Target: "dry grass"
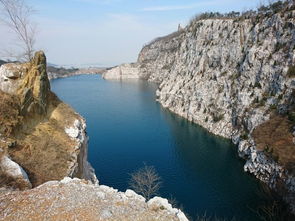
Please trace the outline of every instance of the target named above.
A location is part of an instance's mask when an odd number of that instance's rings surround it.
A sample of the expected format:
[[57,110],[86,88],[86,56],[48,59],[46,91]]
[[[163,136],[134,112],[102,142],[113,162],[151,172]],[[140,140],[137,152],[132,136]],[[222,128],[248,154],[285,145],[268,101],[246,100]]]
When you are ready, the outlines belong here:
[[[70,175],[71,170],[77,162],[76,158],[80,150],[76,148],[78,141],[72,140],[66,133],[64,128],[73,126],[75,120],[81,118],[69,106],[61,102],[50,90],[49,82],[41,78],[44,73],[46,65],[46,59],[42,52],[38,52],[31,63],[24,64],[16,67],[21,69],[24,74],[19,80],[18,88],[15,95],[10,95],[0,91],[0,133],[6,141],[0,142],[0,147],[5,151],[0,153],[0,158],[5,154],[25,169],[33,186],[36,186],[50,180],[59,180],[66,176]],[[10,178],[3,176],[2,186],[5,183],[11,183]],[[31,101],[27,103],[29,107],[25,107],[24,102],[28,102],[27,98]],[[31,89],[31,94],[27,94],[28,89]],[[22,105],[22,112],[20,110]],[[18,69],[13,71],[19,71]]]
[[254,130],[253,135],[255,141],[257,145],[258,150],[264,151],[271,155],[277,161],[288,169],[290,173],[295,173],[295,145],[293,142],[293,137],[291,132],[292,124],[289,120],[287,116],[273,115],[270,120],[262,124]]
[[[80,118],[69,106],[61,102],[54,94],[50,94],[50,103],[46,117],[32,113],[29,116],[21,117],[19,110],[19,100],[17,96],[13,96],[0,91],[0,133],[6,137],[6,140],[16,141],[16,146],[8,148],[7,143],[1,142],[0,146],[4,151],[0,153],[0,158],[7,152],[12,159],[23,167],[27,173],[33,186],[36,186],[50,180],[59,180],[68,175],[69,166],[75,160],[72,156],[78,150],[75,150],[76,142],[70,139],[65,132],[65,127],[72,126],[75,119]],[[1,178],[0,182],[0,186],[8,186],[23,189],[23,186],[21,182],[5,175],[4,173],[0,171]]]
[[12,133],[14,128],[19,122],[21,118],[19,115],[19,101],[18,97],[11,95],[7,94],[0,90],[0,134],[2,134],[6,136],[10,136]]
[[[75,149],[76,143],[75,141],[71,140],[65,132],[65,125],[68,126],[73,124],[74,119],[77,119],[77,116],[71,108],[58,100],[55,95],[51,94],[51,102],[48,113],[47,118],[40,122],[33,119],[26,119],[26,127],[21,128],[17,136],[17,146],[8,150],[9,154],[13,160],[19,163],[27,172],[33,186],[36,186],[50,180],[59,180],[67,175],[69,166],[74,160],[72,156],[76,151]],[[31,124],[31,128],[27,126]],[[30,124],[29,120],[33,121]]]
[[0,169],[0,187],[4,187],[9,188],[23,190],[28,189],[28,185],[27,184],[24,180],[19,178],[20,179],[16,179],[14,178],[9,176]]

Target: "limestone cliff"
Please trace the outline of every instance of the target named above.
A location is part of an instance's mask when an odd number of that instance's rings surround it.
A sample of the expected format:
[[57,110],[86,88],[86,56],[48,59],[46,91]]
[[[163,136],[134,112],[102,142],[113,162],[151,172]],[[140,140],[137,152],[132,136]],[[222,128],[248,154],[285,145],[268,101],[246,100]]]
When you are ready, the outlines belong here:
[[259,13],[251,11],[242,16],[228,17],[217,16],[202,18],[202,16],[195,19],[185,28],[167,36],[156,39],[142,49],[137,60],[139,77],[160,84],[157,93],[157,100],[165,107],[179,115],[202,126],[214,134],[231,139],[238,145],[238,151],[240,156],[246,159],[245,170],[250,172],[274,189],[278,190],[290,204],[295,214],[295,138],[295,103],[295,11],[294,1],[287,1],[283,3],[279,2],[259,10]]
[[114,80],[133,79],[137,79],[140,77],[139,74],[139,69],[138,64],[134,63],[136,64],[123,64],[119,66],[112,68],[103,73],[103,78],[109,80]]
[[0,116],[0,138],[1,152],[0,156],[1,186],[7,186],[21,189],[39,185],[50,180],[59,180],[66,176],[84,178],[97,182],[93,171],[87,160],[87,141],[85,120],[80,116],[70,107],[59,100],[50,90],[50,84],[47,76],[46,67],[46,58],[43,52],[37,52],[31,62],[24,64],[5,64],[0,67],[0,101],[1,105]]

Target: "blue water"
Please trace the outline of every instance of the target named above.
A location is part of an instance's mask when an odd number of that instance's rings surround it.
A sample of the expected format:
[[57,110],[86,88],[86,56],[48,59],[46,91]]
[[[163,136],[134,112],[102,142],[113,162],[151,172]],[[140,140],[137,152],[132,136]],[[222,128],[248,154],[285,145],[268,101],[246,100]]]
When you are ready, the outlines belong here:
[[239,220],[259,220],[253,210],[268,200],[261,190],[259,182],[249,174],[243,172],[243,161],[237,155],[236,147],[227,140],[211,135],[202,128],[183,119],[163,108],[155,100],[155,93],[156,85],[142,81],[106,81],[97,75],[85,75],[53,80],[51,84],[53,91],[64,101],[69,104],[87,120],[87,129],[89,137],[89,161],[95,169],[98,178],[101,184],[109,185],[122,191],[126,190],[131,173],[140,168],[146,163],[155,167],[163,181],[159,195],[168,198],[174,198],[183,208],[185,212],[194,218],[198,215],[204,214],[227,218],[235,217]]

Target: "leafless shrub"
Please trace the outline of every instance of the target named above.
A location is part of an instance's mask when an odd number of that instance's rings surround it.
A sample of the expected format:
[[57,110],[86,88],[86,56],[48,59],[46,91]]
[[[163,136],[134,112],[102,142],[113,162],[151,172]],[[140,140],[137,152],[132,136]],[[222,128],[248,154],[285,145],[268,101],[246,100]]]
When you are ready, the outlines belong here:
[[[33,57],[35,40],[36,28],[33,24],[30,18],[35,11],[30,6],[26,4],[24,0],[0,0],[1,10],[1,16],[0,20],[10,28],[16,35],[19,41],[19,45],[23,51],[22,55],[16,56],[19,59],[24,59],[28,61]],[[9,56],[12,56],[10,52]]]
[[161,179],[160,177],[153,166],[150,166],[144,165],[144,167],[131,174],[131,178],[129,184],[132,189],[139,194],[143,195],[147,200],[148,200],[157,193],[161,186]]

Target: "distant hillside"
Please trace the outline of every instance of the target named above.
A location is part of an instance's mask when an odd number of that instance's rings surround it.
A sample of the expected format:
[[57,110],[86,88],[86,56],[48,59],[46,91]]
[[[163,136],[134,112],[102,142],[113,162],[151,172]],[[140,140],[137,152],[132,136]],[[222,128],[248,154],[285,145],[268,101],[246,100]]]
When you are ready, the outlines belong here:
[[47,67],[47,72],[49,73],[53,73],[57,75],[58,76],[63,76],[68,75],[72,73],[76,72],[80,69],[76,68],[69,68],[69,69],[61,67],[56,67],[49,65]]
[[6,61],[2,60],[0,60],[0,66],[3,64],[8,63]]

